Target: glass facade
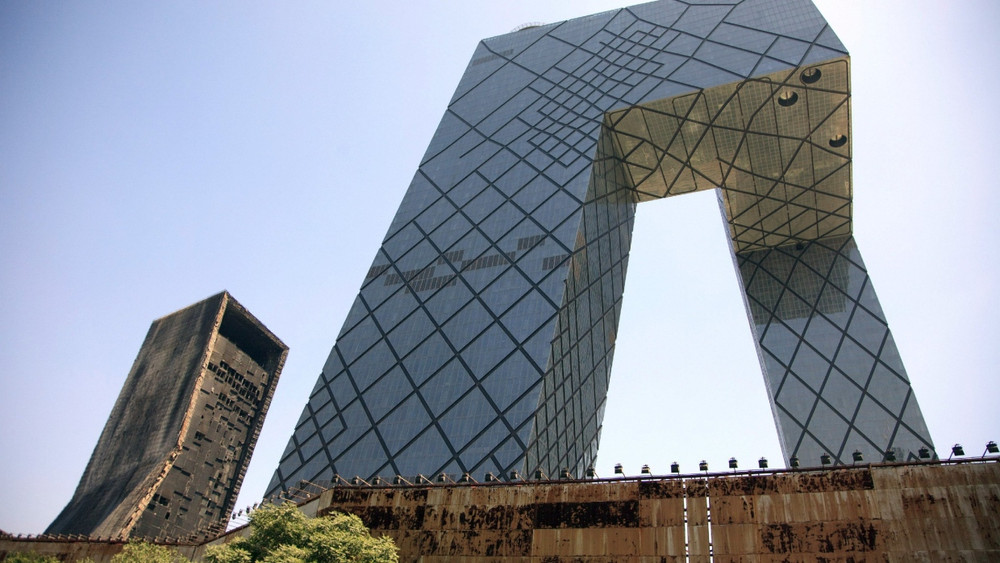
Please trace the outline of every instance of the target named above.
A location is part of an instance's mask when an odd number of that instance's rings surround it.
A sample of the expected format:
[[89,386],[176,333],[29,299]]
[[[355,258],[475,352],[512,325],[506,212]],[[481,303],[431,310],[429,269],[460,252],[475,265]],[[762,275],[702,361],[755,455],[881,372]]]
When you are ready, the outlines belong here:
[[480,42],[378,252],[272,479],[268,495],[307,481],[398,475],[542,473],[553,477],[565,468],[580,477],[596,456],[626,272],[635,207],[640,201],[714,188],[728,228],[786,457],[837,456],[859,448],[875,460],[889,447],[910,453],[931,442],[851,235],[849,60],[841,42],[808,0],[746,0],[702,5],[665,0],[506,34]]

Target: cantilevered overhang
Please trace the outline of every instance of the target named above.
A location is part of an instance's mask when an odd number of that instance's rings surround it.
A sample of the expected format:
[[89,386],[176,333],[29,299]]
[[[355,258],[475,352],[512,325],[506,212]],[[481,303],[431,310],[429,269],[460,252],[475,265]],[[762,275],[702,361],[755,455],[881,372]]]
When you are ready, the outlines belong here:
[[735,251],[741,252],[851,234],[851,154],[849,57],[842,57],[660,100],[609,113],[604,122],[614,141],[615,150],[640,201],[719,187]]

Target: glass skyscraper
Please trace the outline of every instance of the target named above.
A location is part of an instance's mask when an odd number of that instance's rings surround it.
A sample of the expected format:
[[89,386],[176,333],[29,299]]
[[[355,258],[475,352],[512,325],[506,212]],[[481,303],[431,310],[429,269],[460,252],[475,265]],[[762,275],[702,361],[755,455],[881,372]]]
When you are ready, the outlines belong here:
[[625,280],[635,206],[643,201],[701,190],[717,190],[784,453],[817,465],[821,452],[848,464],[855,449],[878,461],[890,450],[902,461],[933,445],[852,234],[852,203],[849,54],[809,0],[738,0],[701,3],[666,0],[526,29],[480,42],[386,235],[272,479],[269,494],[309,481],[394,475],[533,472],[582,474],[596,457]]

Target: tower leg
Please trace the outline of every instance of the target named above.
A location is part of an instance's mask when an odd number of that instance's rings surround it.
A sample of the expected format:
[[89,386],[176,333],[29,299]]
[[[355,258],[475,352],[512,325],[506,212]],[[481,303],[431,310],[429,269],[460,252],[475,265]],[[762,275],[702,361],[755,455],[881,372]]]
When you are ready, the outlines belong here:
[[865,461],[882,461],[890,448],[898,461],[915,459],[923,446],[933,451],[933,444],[890,331],[853,236],[843,236],[770,249],[735,254],[747,308],[785,459],[796,455],[804,466],[819,464],[822,453],[830,454],[833,463],[852,464],[852,452],[860,450]]

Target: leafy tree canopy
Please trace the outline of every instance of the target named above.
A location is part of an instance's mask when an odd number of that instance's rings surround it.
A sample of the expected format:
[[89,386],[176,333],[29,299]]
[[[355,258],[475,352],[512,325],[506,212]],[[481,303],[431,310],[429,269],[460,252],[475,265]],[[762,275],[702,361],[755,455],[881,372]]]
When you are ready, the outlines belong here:
[[307,518],[291,501],[280,505],[268,505],[253,512],[250,517],[251,534],[246,538],[240,538],[223,545],[209,547],[206,553],[206,562],[213,563],[336,563],[342,562],[375,563],[398,563],[397,549],[390,537],[373,538],[358,516],[336,513],[317,518]]
[[141,541],[131,541],[124,546],[122,551],[111,558],[111,563],[189,563],[189,560],[170,548]]

